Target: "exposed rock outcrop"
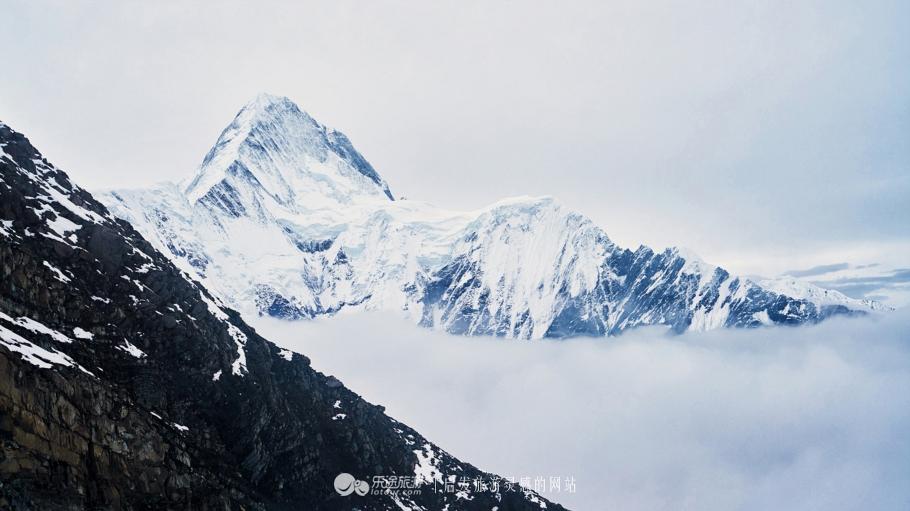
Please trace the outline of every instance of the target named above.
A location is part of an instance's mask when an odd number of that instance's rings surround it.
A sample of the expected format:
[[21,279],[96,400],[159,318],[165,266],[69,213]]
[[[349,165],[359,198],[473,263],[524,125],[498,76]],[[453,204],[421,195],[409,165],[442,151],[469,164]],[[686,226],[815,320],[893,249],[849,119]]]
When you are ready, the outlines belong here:
[[[143,239],[127,222],[113,218],[90,194],[71,183],[65,174],[47,162],[22,135],[0,122],[0,508],[25,509],[421,509],[562,509],[529,491],[466,487],[460,494],[433,489],[449,476],[490,481],[496,477],[459,461],[346,388],[339,380],[312,370],[307,357],[282,351],[261,337]],[[340,496],[332,484],[341,471],[368,481],[374,475],[405,476],[420,482],[421,492]]]

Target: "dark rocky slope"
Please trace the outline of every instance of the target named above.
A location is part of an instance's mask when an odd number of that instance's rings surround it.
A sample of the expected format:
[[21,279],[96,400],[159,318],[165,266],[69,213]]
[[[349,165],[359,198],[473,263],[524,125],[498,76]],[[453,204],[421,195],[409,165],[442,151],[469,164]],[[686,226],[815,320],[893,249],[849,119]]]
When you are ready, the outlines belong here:
[[[489,481],[494,477],[455,459],[335,380],[312,369],[306,357],[282,351],[256,334],[235,312],[219,306],[206,291],[179,271],[126,223],[111,216],[90,194],[71,183],[65,174],[48,163],[24,137],[0,122],[0,509],[427,509],[563,509],[530,492],[467,488],[459,495],[435,490],[441,474]],[[424,483],[419,494],[338,495],[332,482],[341,471],[369,481],[372,475],[416,476]]]

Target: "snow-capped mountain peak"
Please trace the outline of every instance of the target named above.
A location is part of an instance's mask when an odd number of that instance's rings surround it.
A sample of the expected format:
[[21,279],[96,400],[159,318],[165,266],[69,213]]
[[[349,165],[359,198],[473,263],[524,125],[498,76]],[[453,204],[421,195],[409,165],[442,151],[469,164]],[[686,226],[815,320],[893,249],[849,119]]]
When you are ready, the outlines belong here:
[[393,200],[387,185],[369,163],[354,148],[346,135],[320,124],[288,98],[264,94],[260,94],[244,106],[221,134],[215,144],[205,157],[195,176],[184,184],[184,193],[191,202],[208,201],[237,216],[251,208],[258,209],[270,201],[294,210],[330,207],[366,200]]
[[324,127],[286,98],[261,95],[245,106],[221,135],[189,185],[107,193],[101,197],[113,213],[129,221],[182,268],[191,273],[232,306],[246,313],[295,319],[335,313],[341,309],[360,308],[395,311],[425,326],[459,334],[526,338],[612,335],[637,326],[663,325],[677,331],[817,322],[836,314],[863,314],[880,309],[879,304],[859,302],[814,288],[783,287],[736,276],[680,247],[657,252],[644,245],[633,251],[617,246],[592,220],[549,197],[516,197],[473,211],[448,211],[420,201],[393,201],[386,184],[343,135]]

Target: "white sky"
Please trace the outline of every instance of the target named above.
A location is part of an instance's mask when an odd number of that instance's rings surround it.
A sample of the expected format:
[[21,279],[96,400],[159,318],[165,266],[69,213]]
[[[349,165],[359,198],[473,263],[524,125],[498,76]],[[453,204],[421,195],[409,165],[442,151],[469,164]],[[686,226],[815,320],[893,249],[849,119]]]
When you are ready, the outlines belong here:
[[699,2],[506,2],[249,2],[55,2],[4,0],[0,20],[0,119],[28,135],[41,151],[87,189],[134,186],[191,175],[214,140],[244,102],[261,90],[288,96],[323,123],[345,132],[396,193],[453,208],[475,208],[510,195],[552,195],[595,219],[620,245],[684,246],[738,272],[770,273],[823,264],[878,262],[893,268],[910,267],[910,31],[910,2]]

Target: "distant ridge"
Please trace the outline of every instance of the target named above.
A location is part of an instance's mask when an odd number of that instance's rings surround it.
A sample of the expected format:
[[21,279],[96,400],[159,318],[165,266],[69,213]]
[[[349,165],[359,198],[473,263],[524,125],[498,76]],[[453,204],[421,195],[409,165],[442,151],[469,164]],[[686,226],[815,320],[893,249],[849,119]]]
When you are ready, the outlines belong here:
[[633,251],[616,246],[600,227],[549,197],[508,199],[474,212],[447,211],[417,200],[393,201],[388,186],[343,135],[323,127],[287,99],[262,94],[242,108],[204,160],[196,176],[185,186],[165,185],[147,189],[113,191],[99,196],[114,214],[130,222],[183,269],[197,275],[210,290],[244,313],[295,319],[331,314],[346,308],[387,310],[421,324],[456,334],[528,338],[614,335],[638,326],[663,325],[675,331],[815,323],[831,316],[864,314],[888,309],[877,302],[855,300],[808,284],[798,288],[740,278],[677,247],[658,252],[643,246]]

